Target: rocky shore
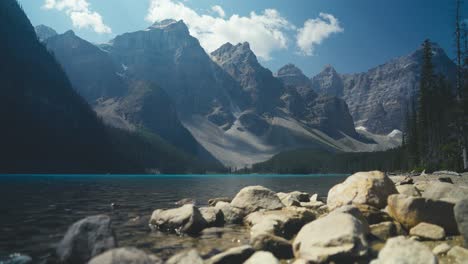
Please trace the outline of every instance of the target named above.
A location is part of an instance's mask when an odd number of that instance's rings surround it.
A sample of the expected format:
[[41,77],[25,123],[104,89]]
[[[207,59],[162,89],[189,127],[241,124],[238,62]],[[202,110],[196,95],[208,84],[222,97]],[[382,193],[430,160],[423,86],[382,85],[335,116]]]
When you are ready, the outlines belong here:
[[344,181],[330,189],[326,199],[305,192],[278,193],[261,186],[251,186],[243,188],[233,198],[227,197],[214,198],[208,201],[209,206],[199,207],[190,199],[183,199],[176,208],[156,209],[147,222],[153,232],[163,232],[170,236],[184,236],[197,237],[200,241],[209,233],[215,233],[229,226],[239,226],[249,240],[240,242],[235,246],[221,252],[214,247],[209,253],[195,249],[183,250],[172,256],[162,256],[147,249],[142,250],[127,245],[119,247],[118,234],[114,233],[110,217],[105,215],[90,216],[71,225],[56,249],[56,260],[60,263],[90,263],[94,264],[137,263],[164,263],[171,264],[206,263],[210,264],[233,263],[259,264],[264,263],[371,263],[375,264],[390,263],[468,263],[468,176],[445,172],[434,174],[389,176],[379,171],[354,173]]

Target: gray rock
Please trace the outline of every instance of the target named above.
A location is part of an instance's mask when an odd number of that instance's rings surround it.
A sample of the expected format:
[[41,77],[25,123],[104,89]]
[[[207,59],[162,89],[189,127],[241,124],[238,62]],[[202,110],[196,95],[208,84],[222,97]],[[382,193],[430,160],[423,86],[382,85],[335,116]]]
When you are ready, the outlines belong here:
[[451,246],[446,243],[442,243],[433,248],[432,252],[434,253],[432,254],[439,255],[446,254],[451,248]]
[[417,236],[423,239],[432,240],[441,240],[446,237],[445,236],[445,232],[443,228],[439,226],[422,222],[415,226],[415,227],[411,228],[409,234],[412,236]]
[[392,222],[381,222],[383,223],[375,224],[370,226],[370,233],[375,237],[383,241],[385,241],[388,239],[397,235],[396,225]]
[[97,255],[116,246],[116,241],[111,226],[111,220],[109,216],[103,215],[98,215],[85,218],[77,222],[70,226],[65,235],[57,247],[56,252],[58,257],[61,262],[70,263],[86,263],[88,260]]
[[465,264],[467,259],[468,259],[468,249],[458,246],[454,246],[448,251],[447,255],[452,258],[454,259],[456,264]]
[[206,227],[207,223],[201,214],[198,208],[191,204],[188,204],[181,207],[173,209],[163,210],[159,209],[154,211],[151,217],[149,222],[150,226],[157,228],[162,231],[179,233],[195,234],[199,233],[202,229]]
[[260,251],[260,250],[265,251],[271,252],[276,257],[280,259],[289,259],[294,257],[291,243],[287,240],[281,237],[273,235],[267,234],[262,234],[254,237],[251,241],[252,246],[255,250]]
[[366,204],[380,209],[385,207],[387,203],[387,198],[389,195],[397,193],[394,183],[382,172],[378,171],[372,171],[370,172],[359,172],[350,176],[343,182],[331,188],[328,194],[327,205],[331,208],[335,208],[343,205],[352,204]]
[[251,257],[255,252],[255,251],[251,246],[247,245],[243,246],[229,249],[208,259],[206,263],[209,264],[227,264],[242,263]]
[[240,191],[231,202],[231,206],[241,209],[247,214],[257,211],[261,209],[271,210],[280,209],[284,207],[282,202],[274,192],[262,186],[251,186],[241,189]]
[[398,193],[403,194],[407,196],[421,197],[422,196],[421,193],[414,185],[410,184],[405,184],[407,185],[400,185],[396,186]]
[[460,201],[455,205],[454,209],[454,213],[458,228],[458,229],[460,233],[463,237],[464,238],[465,246],[468,246],[468,199],[465,199]]
[[422,196],[425,198],[436,200],[440,200],[450,202],[454,204],[463,199],[468,198],[468,188],[444,182],[432,181],[430,183],[424,192]]
[[223,225],[224,223],[224,215],[222,211],[218,208],[212,207],[200,207],[199,210],[202,216],[205,220],[207,224],[206,226],[209,227],[218,227]]
[[121,248],[118,248],[107,251],[95,257],[88,262],[88,264],[161,264],[164,262],[157,257],[153,255],[149,255],[142,251],[138,249],[130,247],[125,247]]
[[217,198],[213,198],[208,200],[209,207],[210,206],[217,206],[215,205],[219,202],[225,202],[229,203],[233,200],[231,198],[227,197],[219,197]]
[[252,255],[244,264],[279,264],[279,262],[272,253],[264,251],[258,251]]
[[193,249],[191,250],[179,253],[173,256],[166,261],[166,264],[202,264],[204,263],[198,252]]
[[362,213],[356,206],[352,205],[344,205],[346,206],[342,206],[332,211],[330,214],[337,213],[345,213],[349,214],[353,216],[357,219],[361,221],[364,227],[366,235],[368,232],[369,234],[369,225],[367,220]]
[[185,198],[180,200],[176,202],[175,203],[175,204],[180,206],[188,204],[191,204],[196,205],[196,201],[194,199],[190,198]]
[[399,194],[389,196],[387,210],[390,216],[403,225],[408,230],[422,222],[433,224],[442,227],[448,235],[454,234],[458,234],[458,230],[453,211],[454,204],[448,202],[415,197],[410,197]]
[[400,236],[399,237],[391,238],[387,241],[383,249],[378,253],[378,258],[372,261],[371,264],[438,264],[437,258],[433,254],[430,249],[423,244],[419,242]]
[[215,208],[221,210],[225,223],[230,224],[238,224],[242,223],[243,217],[244,219],[245,214],[243,210],[236,207],[232,207],[230,203],[222,202],[217,202]]
[[338,261],[342,259],[350,260],[354,258],[358,258],[366,255],[368,247],[365,237],[365,226],[356,218],[350,214],[340,213],[334,213],[314,221],[304,226],[300,231],[294,240],[293,247],[295,257],[304,260],[315,263],[319,263],[333,261]]

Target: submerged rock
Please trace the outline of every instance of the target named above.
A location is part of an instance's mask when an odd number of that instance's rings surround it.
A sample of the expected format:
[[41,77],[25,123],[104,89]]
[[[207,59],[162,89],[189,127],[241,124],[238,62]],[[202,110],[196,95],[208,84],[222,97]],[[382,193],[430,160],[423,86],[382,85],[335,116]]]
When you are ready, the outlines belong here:
[[423,239],[432,240],[441,240],[446,237],[445,236],[445,232],[443,228],[439,226],[422,222],[410,229],[409,235],[413,236],[417,236]]
[[155,227],[163,231],[169,232],[193,234],[196,234],[206,227],[207,223],[200,212],[198,208],[190,204],[188,204],[181,207],[173,209],[163,210],[159,209],[154,211],[151,217],[149,222],[150,226]]
[[356,218],[350,214],[340,213],[334,213],[314,221],[304,226],[300,231],[294,240],[293,247],[295,257],[309,262],[316,263],[344,260],[350,261],[354,258],[358,258],[366,255],[368,247],[365,237],[365,226]]
[[332,209],[341,206],[351,204],[366,204],[380,209],[385,207],[387,203],[387,199],[389,195],[397,193],[394,183],[382,172],[378,171],[373,171],[369,172],[359,172],[350,176],[343,182],[331,188],[328,194],[327,205]]
[[231,202],[231,206],[241,209],[247,214],[257,211],[261,209],[272,210],[280,209],[285,206],[274,192],[262,186],[250,186],[242,189],[235,197]]
[[161,264],[164,262],[154,255],[149,255],[142,251],[138,249],[130,247],[119,248],[110,250],[103,253],[97,256],[90,260],[88,264]]
[[198,252],[193,249],[191,250],[179,253],[173,256],[166,261],[166,264],[203,264],[203,260],[200,256]]
[[454,213],[458,228],[459,232],[460,232],[464,239],[465,246],[468,246],[468,199],[465,199],[460,201],[455,205],[454,209]]
[[401,236],[397,237],[391,238],[387,241],[383,249],[379,253],[377,259],[372,261],[371,264],[395,264],[406,263],[411,264],[437,264],[437,259],[428,247],[421,243]]
[[272,253],[264,251],[258,251],[252,255],[244,264],[279,264],[279,262]]
[[242,263],[251,257],[255,252],[255,251],[251,246],[247,245],[243,246],[229,249],[208,259],[206,263],[209,264],[225,264]]
[[105,215],[95,215],[97,216],[92,216],[82,219],[70,226],[65,235],[58,245],[56,251],[59,261],[66,263],[85,263],[93,257],[105,251],[114,248],[116,245],[116,241],[111,226],[111,220],[109,216]]

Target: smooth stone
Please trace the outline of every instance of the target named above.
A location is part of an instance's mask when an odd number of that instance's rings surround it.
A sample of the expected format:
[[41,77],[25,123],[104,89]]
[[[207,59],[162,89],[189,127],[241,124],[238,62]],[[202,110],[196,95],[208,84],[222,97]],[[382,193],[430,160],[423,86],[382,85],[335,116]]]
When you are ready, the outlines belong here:
[[244,262],[252,256],[255,252],[255,251],[252,247],[248,245],[244,245],[244,246],[237,247],[229,249],[219,254],[213,256],[209,259],[208,259],[206,263],[209,264],[227,264],[242,263]]
[[109,216],[105,215],[97,215],[95,216],[90,216],[76,222],[70,226],[65,235],[57,247],[56,251],[59,261],[66,263],[85,263],[93,257],[100,254],[105,251],[113,248],[117,245],[111,226],[111,220]]
[[219,208],[211,207],[200,207],[199,210],[202,216],[205,220],[207,224],[206,226],[209,227],[218,227],[223,225],[224,223],[224,217],[223,213]]
[[423,197],[429,199],[436,200],[440,200],[453,203],[454,204],[463,199],[468,198],[468,189],[467,187],[455,185],[450,183],[434,181],[431,181],[422,196]]
[[191,250],[185,251],[177,254],[171,257],[167,260],[165,264],[202,264],[204,263],[197,250],[193,249]]
[[352,204],[366,204],[375,207],[379,209],[384,208],[387,204],[387,199],[389,195],[397,193],[394,183],[382,172],[378,171],[372,171],[370,172],[359,172],[350,176],[343,182],[332,187],[328,193],[327,204],[331,209],[345,205]]
[[458,228],[459,232],[463,236],[464,240],[465,246],[468,246],[468,199],[465,199],[460,201],[455,205],[454,209],[454,213]]
[[121,248],[118,248],[107,251],[95,257],[88,262],[88,264],[161,264],[164,262],[157,257],[153,255],[146,254],[146,253],[138,249],[130,247],[125,247]]
[[279,262],[272,253],[264,251],[257,251],[243,264],[279,264]]
[[241,189],[240,191],[234,198],[231,203],[231,206],[241,209],[247,214],[263,209],[268,210],[274,210],[283,208],[284,206],[280,199],[274,192],[269,189],[262,186],[251,186]]
[[369,225],[367,220],[359,209],[354,205],[344,205],[346,206],[342,206],[330,212],[330,214],[337,213],[346,213],[351,215],[361,221],[365,229],[365,234],[369,233]]
[[309,201],[310,202],[317,202],[318,200],[318,194],[314,194],[310,196]]
[[438,263],[437,259],[428,247],[418,241],[414,241],[401,236],[398,237],[390,238],[386,243],[382,250],[378,253],[378,258],[372,261],[371,260],[371,264],[436,264]]
[[437,225],[443,228],[448,235],[458,234],[458,230],[453,211],[454,204],[447,202],[438,200],[434,200],[416,197],[411,197],[399,194],[389,196],[387,210],[390,216],[403,225],[408,230],[420,223],[424,222]]
[[362,215],[366,220],[368,224],[375,224],[388,221],[392,221],[393,219],[389,216],[387,212],[383,211],[371,206],[363,204],[354,204],[356,205],[351,205],[358,209]]
[[454,259],[456,264],[466,264],[468,259],[468,249],[458,246],[454,246],[448,251],[447,256],[448,256]]
[[413,185],[407,184],[409,185],[402,185],[396,186],[396,188],[399,194],[402,194],[408,196],[421,197],[422,195],[420,191]]
[[213,198],[208,200],[208,205],[211,206],[217,206],[215,205],[219,202],[225,202],[229,203],[233,200],[231,198],[227,197],[219,197],[217,198]]
[[365,238],[365,225],[359,220],[350,214],[340,213],[333,213],[309,223],[302,228],[294,240],[293,247],[294,254],[296,258],[305,260],[314,263],[318,263],[343,260],[350,260],[366,255],[368,248],[367,242]]
[[446,243],[443,243],[438,245],[432,250],[433,254],[438,255],[446,254],[451,248],[451,246]]
[[255,250],[260,251],[258,250],[267,251],[273,253],[275,257],[282,259],[289,259],[294,257],[291,243],[287,240],[283,238],[273,235],[267,234],[263,234],[255,237],[251,242],[252,246]]
[[160,230],[168,232],[174,232],[178,234],[186,233],[187,234],[196,234],[205,228],[207,224],[205,220],[201,214],[198,208],[191,204],[188,204],[181,207],[173,209],[163,210],[158,209],[154,211],[151,217],[149,222],[150,226],[156,227]]
[[230,203],[220,201],[220,202],[216,203],[216,204],[215,208],[220,210],[223,214],[224,219],[225,223],[230,224],[238,224],[242,223],[245,214],[243,210],[232,206],[231,205]]
[[324,205],[326,205],[323,202],[319,201],[316,201],[312,202],[301,202],[300,201],[299,206],[304,207],[306,208],[315,210],[318,209]]
[[397,232],[396,227],[394,223],[389,221],[390,222],[383,222],[378,224],[370,225],[370,233],[375,237],[383,241],[385,241],[388,239],[397,235]]
[[427,223],[421,222],[410,230],[409,234],[412,236],[417,236],[423,239],[432,240],[441,240],[446,237],[445,236],[445,232],[443,228],[439,226]]

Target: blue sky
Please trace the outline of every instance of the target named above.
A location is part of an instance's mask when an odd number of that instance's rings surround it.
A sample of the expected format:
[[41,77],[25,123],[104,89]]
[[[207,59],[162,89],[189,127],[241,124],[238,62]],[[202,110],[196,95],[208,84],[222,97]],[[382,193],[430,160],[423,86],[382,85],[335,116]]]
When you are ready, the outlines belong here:
[[[331,64],[341,73],[361,72],[385,62],[394,57],[407,54],[415,50],[426,37],[438,43],[453,57],[453,30],[455,6],[455,0],[267,0],[262,1],[242,0],[172,0],[19,0],[34,25],[43,24],[50,26],[60,33],[72,29],[81,37],[90,41],[100,43],[105,42],[122,33],[139,30],[148,27],[153,21],[171,17],[186,20],[192,34],[198,37],[206,50],[211,50],[225,42],[249,41],[251,46],[260,58],[262,64],[274,71],[287,63],[294,63],[309,76],[316,74],[327,64]],[[464,17],[468,17],[468,4],[464,3],[463,9]]]

